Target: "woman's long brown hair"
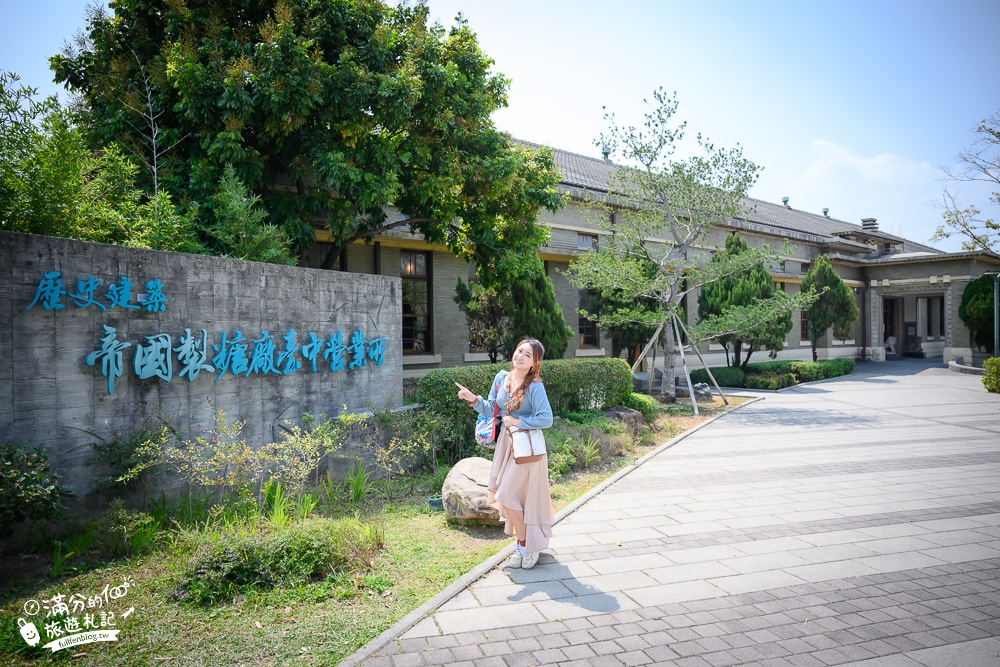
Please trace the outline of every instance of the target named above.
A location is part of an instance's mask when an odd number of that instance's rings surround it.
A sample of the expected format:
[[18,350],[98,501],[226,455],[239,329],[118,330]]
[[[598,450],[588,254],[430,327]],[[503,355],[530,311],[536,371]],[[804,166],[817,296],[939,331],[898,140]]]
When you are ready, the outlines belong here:
[[540,378],[540,368],[542,360],[544,356],[544,346],[537,340],[532,338],[526,337],[517,345],[518,349],[523,343],[528,343],[532,350],[533,360],[532,365],[521,384],[508,398],[506,405],[508,414],[513,411],[518,409],[521,405],[524,395],[532,383]]

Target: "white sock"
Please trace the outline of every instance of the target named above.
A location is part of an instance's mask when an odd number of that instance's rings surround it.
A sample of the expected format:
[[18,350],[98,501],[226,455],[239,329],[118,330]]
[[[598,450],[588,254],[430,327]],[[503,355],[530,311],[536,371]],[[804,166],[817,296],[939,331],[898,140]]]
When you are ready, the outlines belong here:
[[518,544],[516,547],[516,553],[520,554],[522,557],[526,556],[525,546]]

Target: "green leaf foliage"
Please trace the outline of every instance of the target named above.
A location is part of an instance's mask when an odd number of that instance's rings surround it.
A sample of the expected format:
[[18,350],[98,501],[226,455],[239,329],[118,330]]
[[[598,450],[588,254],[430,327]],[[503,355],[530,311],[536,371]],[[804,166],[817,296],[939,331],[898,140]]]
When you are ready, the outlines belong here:
[[509,320],[508,329],[503,333],[500,343],[501,355],[505,358],[510,358],[521,341],[526,337],[532,337],[540,341],[545,348],[545,359],[560,360],[564,355],[572,330],[566,325],[562,310],[557,301],[551,280],[540,270],[528,276],[519,277],[511,281],[507,290],[501,290],[507,297]]
[[[744,387],[745,373],[740,367],[732,366],[724,367],[712,367],[711,372],[720,387]],[[710,383],[710,379],[707,371],[703,368],[692,370],[690,375],[692,383]]]
[[[624,404],[632,392],[632,378],[630,368],[621,359],[610,358],[542,361],[541,376],[553,411],[580,411]],[[475,413],[463,411],[464,405],[457,397],[456,381],[481,396],[489,395],[491,382],[500,370],[509,369],[509,363],[439,369],[432,370],[421,378],[418,390],[418,399],[425,409],[444,415],[461,415],[471,426],[475,419]]]
[[991,357],[984,362],[983,384],[987,391],[991,393],[1000,393],[1000,357]]
[[526,337],[536,338],[544,346],[546,359],[560,359],[564,355],[572,330],[566,325],[550,279],[540,271],[532,271],[529,275],[514,277],[504,284],[486,285],[479,281],[467,286],[458,278],[453,299],[466,316],[470,340],[490,354],[491,364],[512,355],[518,344]]
[[[767,309],[769,300],[781,299],[783,295],[777,297],[772,277],[761,262],[742,271],[722,276],[719,280],[705,284],[698,295],[699,320],[704,321],[710,318],[720,318],[734,309],[742,309],[740,319],[754,324],[735,333],[719,335],[716,339],[725,349],[728,364],[732,348],[731,365],[745,367],[754,351],[767,348],[773,358],[784,346],[785,337],[793,326],[790,308],[785,307],[753,317],[747,317],[745,309]],[[745,241],[735,232],[728,235],[725,242],[725,249],[712,255],[712,263],[723,263],[749,249]]]
[[24,520],[38,521],[53,519],[62,513],[61,497],[67,490],[58,482],[58,476],[50,471],[48,456],[41,448],[22,445],[17,443],[2,443],[0,447],[0,537],[7,537],[17,524]]
[[165,190],[149,197],[135,183],[140,169],[114,144],[92,151],[73,111],[58,108],[55,97],[40,102],[34,99],[35,89],[16,85],[19,80],[15,74],[0,71],[0,230],[64,237],[133,247],[198,253],[205,251],[199,242],[195,221],[196,209],[191,207],[179,210]]
[[835,339],[843,340],[849,338],[851,325],[858,319],[860,313],[853,293],[834,270],[828,256],[824,254],[818,257],[803,280],[801,288],[802,292],[816,294],[817,298],[808,308],[808,334],[811,345],[813,361],[817,361],[817,342],[832,325]]
[[[430,242],[446,244],[455,254],[503,275],[537,259],[537,247],[547,239],[547,229],[535,222],[540,207],[555,211],[563,204],[551,151],[515,144],[494,126],[490,115],[507,104],[508,79],[492,71],[493,61],[480,50],[475,34],[461,19],[450,29],[428,24],[427,5],[363,0],[267,0],[258,3],[224,0],[208,3],[187,3],[164,0],[116,0],[113,15],[92,11],[87,24],[88,43],[50,59],[57,80],[82,96],[88,108],[88,131],[94,145],[122,144],[147,168],[144,179],[204,208],[215,208],[213,196],[227,164],[261,204],[295,251],[312,246],[317,223],[329,230],[333,247],[323,265],[331,269],[342,247],[403,223]],[[385,214],[391,205],[407,219],[390,222]]]
[[993,354],[998,354],[993,348],[994,342],[994,300],[995,278],[989,275],[983,275],[969,283],[963,291],[958,313],[960,317],[969,329],[975,332],[975,343]]

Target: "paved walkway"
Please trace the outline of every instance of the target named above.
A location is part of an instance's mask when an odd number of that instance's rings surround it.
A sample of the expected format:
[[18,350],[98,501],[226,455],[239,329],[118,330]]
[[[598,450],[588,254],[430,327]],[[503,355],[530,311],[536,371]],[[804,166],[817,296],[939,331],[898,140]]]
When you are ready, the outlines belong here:
[[[985,394],[980,377],[952,372],[920,360],[861,365],[853,376],[776,392],[715,421],[664,450],[594,496],[556,525],[552,547],[533,571],[494,568],[397,637],[384,637],[368,647],[365,667],[581,665],[669,665],[700,667],[746,664],[793,667],[830,665],[987,667],[1000,665],[1000,396]],[[362,651],[344,662],[359,663]]]

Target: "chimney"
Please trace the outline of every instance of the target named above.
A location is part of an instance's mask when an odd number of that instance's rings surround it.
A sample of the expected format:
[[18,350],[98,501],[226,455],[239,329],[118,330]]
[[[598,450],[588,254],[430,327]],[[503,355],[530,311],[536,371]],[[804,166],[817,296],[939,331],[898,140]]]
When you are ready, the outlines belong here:
[[826,207],[825,206],[822,210],[823,216],[827,218],[829,218],[829,211],[830,209]]
[[605,162],[610,162],[610,157],[611,151],[610,147],[606,146],[602,146],[602,155]]
[[790,198],[786,196],[781,198],[781,200],[783,204],[786,208],[790,208],[789,203],[788,205],[789,199]]
[[862,221],[862,226],[863,230],[871,232],[878,232],[879,230],[876,218],[863,218]]

